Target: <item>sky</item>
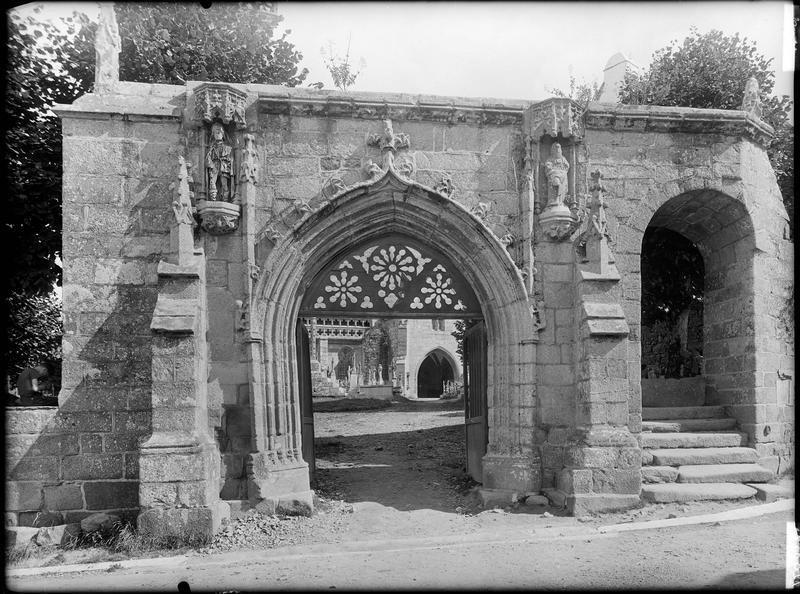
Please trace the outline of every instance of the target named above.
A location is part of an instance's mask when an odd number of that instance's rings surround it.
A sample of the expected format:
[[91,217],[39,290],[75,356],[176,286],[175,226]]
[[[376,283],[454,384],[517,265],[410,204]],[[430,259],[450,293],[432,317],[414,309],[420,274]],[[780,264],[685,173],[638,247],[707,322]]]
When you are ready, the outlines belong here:
[[[306,83],[323,82],[326,88],[333,88],[320,51],[330,43],[343,55],[350,39],[351,62],[357,65],[362,57],[366,64],[352,89],[364,91],[536,100],[547,98],[552,88],[568,90],[570,73],[580,82],[602,82],[603,69],[611,56],[619,51],[644,68],[656,50],[685,37],[693,25],[702,33],[715,28],[729,35],[737,33],[755,42],[760,52],[773,60],[776,72],[776,93],[793,95],[794,37],[791,25],[792,3],[773,0],[751,1],[737,0],[704,2],[277,2],[278,11],[284,18],[278,30],[291,29],[288,38],[304,56],[302,65],[310,70]],[[44,5],[44,15],[59,16],[78,8],[93,17],[98,13],[98,3],[68,2],[37,2],[25,6]]]

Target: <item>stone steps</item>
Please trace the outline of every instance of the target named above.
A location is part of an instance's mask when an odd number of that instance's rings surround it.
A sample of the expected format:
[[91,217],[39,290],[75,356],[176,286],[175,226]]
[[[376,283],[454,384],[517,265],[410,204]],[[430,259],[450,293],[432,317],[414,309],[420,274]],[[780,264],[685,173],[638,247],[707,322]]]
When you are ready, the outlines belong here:
[[673,466],[661,465],[643,466],[641,471],[643,484],[670,483],[766,483],[774,478],[774,472],[757,464],[748,463],[744,464],[737,464],[716,464]]
[[657,484],[646,484],[642,485],[641,497],[643,501],[661,503],[697,501],[702,500],[722,500],[745,499],[753,497],[758,493],[755,488],[739,483],[661,483]]
[[653,458],[652,465],[657,466],[709,465],[719,464],[755,463],[758,459],[758,455],[755,449],[746,447],[710,447],[706,448],[683,448],[653,449],[649,450]]
[[686,465],[678,467],[678,475],[677,482],[682,483],[763,483],[768,482],[774,478],[774,472],[757,464],[715,464],[713,465]]
[[724,406],[719,406],[710,405],[706,406],[649,407],[642,407],[642,421],[661,420],[691,419],[712,418],[721,418],[725,416],[725,410]]
[[[641,500],[652,502],[676,502],[704,500],[744,499],[760,495],[760,491],[754,486],[775,479],[772,471],[757,464],[758,455],[755,449],[746,447],[747,435],[736,430],[736,420],[726,416],[724,406],[704,406],[691,395],[673,394],[671,398],[662,398],[659,406],[645,406],[642,410],[642,423],[641,444],[643,449],[642,484]],[[743,484],[752,483],[754,487]]]
[[735,429],[736,425],[736,420],[732,418],[703,418],[699,419],[666,420],[650,421],[644,421],[642,424],[642,431],[663,432],[686,432],[709,431],[722,431]]
[[744,446],[747,442],[747,434],[736,431],[722,431],[718,432],[684,432],[664,433],[642,432],[640,436],[642,448],[651,449],[670,448],[702,448],[733,447]]

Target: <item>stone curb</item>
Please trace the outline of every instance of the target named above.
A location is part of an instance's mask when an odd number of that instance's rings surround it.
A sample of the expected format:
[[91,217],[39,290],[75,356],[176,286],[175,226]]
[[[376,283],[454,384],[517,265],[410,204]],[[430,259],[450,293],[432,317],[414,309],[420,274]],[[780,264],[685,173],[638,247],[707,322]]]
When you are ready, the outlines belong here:
[[600,527],[598,531],[602,533],[621,532],[687,525],[726,521],[756,517],[772,513],[794,509],[795,499],[791,498],[760,505],[714,513],[682,518],[674,518],[631,523],[626,523]]
[[[258,552],[244,551],[253,558],[301,557],[345,555],[367,552],[433,548],[476,544],[507,544],[543,539],[564,538],[607,537],[623,532],[745,519],[793,509],[796,501],[792,498],[769,503],[716,513],[688,517],[625,523],[598,527],[586,526],[557,526],[527,531],[519,529],[442,537],[432,537],[313,545],[301,545]],[[137,559],[130,560],[14,569],[6,571],[6,577],[19,577],[90,571],[107,571],[112,567],[119,569],[170,566],[182,563],[188,563],[201,557],[193,555]],[[213,555],[207,562],[212,563],[240,555],[243,551],[230,551]]]

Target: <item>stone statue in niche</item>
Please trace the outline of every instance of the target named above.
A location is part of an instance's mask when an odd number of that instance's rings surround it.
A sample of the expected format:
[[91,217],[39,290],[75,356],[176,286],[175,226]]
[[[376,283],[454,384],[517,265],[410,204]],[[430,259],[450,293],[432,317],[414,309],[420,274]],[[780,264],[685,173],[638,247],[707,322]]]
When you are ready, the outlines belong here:
[[206,156],[206,166],[208,173],[209,200],[215,200],[232,201],[232,190],[231,181],[233,170],[233,147],[226,139],[226,135],[223,125],[216,121],[211,128],[211,143]]
[[563,156],[560,143],[554,142],[551,148],[551,155],[545,163],[545,171],[548,184],[547,202],[546,208],[561,206],[565,204],[568,188],[568,171],[570,166],[568,160]]

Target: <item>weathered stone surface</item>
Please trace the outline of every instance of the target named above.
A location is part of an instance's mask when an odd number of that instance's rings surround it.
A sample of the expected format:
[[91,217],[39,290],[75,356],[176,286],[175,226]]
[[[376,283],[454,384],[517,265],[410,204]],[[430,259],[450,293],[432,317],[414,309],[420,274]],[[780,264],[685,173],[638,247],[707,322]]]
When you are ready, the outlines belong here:
[[138,482],[128,481],[88,481],[84,483],[83,489],[85,494],[87,510],[98,510],[120,508],[133,508],[138,507]]
[[480,488],[478,491],[482,507],[489,509],[497,507],[503,507],[511,505],[516,494],[512,491],[508,490],[490,489],[484,489]]
[[705,404],[705,378],[698,376],[697,377],[676,379],[642,379],[642,407],[672,407],[701,406]]
[[747,435],[739,432],[695,433],[641,433],[641,447],[652,448],[687,448],[710,447],[736,447],[746,445],[747,441]]
[[20,512],[18,516],[18,525],[23,526],[42,527],[58,525],[64,523],[63,513],[52,511],[30,511],[28,512]]
[[756,490],[748,486],[736,483],[701,483],[697,484],[675,483],[663,483],[659,484],[650,484],[642,486],[641,498],[646,501],[661,503],[706,500],[739,499],[745,499],[755,496]]
[[685,483],[706,483],[739,482],[743,483],[752,482],[766,482],[774,478],[773,472],[756,464],[739,464],[683,465],[678,468],[679,473],[678,482]]
[[48,486],[44,487],[44,503],[46,509],[55,510],[75,510],[84,508],[83,496],[80,485],[76,484],[63,484],[56,486]]
[[6,549],[22,549],[33,544],[33,540],[37,535],[39,530],[38,528],[22,526],[6,526]]
[[42,504],[42,482],[32,482],[10,481],[6,482],[5,493],[6,497],[5,504],[5,510],[21,511],[38,510]]
[[755,463],[759,458],[755,449],[743,447],[707,447],[700,448],[653,449],[649,451],[653,459],[653,464],[672,466],[710,464]]
[[650,484],[653,483],[658,483],[675,482],[678,478],[678,469],[670,466],[643,466],[641,470],[642,482]]
[[642,424],[642,431],[663,432],[687,432],[710,431],[720,431],[731,430],[736,427],[736,419],[732,418],[703,418],[699,419],[683,419],[671,421],[644,421]]
[[754,488],[756,492],[755,498],[766,503],[770,503],[779,499],[790,498],[794,497],[794,489],[788,485],[779,485],[766,483],[762,484],[756,483],[748,483],[747,486]]
[[725,406],[718,406],[707,405],[703,406],[669,407],[642,407],[642,421],[655,420],[698,419],[703,418],[717,418],[725,416]]
[[542,506],[549,505],[549,500],[546,496],[538,494],[532,493],[530,494],[526,494],[523,501],[524,505],[533,507],[534,506]]
[[90,515],[81,520],[80,525],[82,532],[89,534],[100,530],[105,531],[111,530],[116,522],[120,522],[120,517],[114,514],[110,514],[103,512],[98,512]]
[[122,455],[118,454],[94,454],[90,455],[67,456],[62,459],[62,476],[63,480],[92,480],[108,478],[122,478],[123,472],[123,464]]
[[9,464],[7,477],[9,480],[30,481],[55,481],[59,480],[59,461],[58,457],[51,456],[49,457],[26,457],[13,464]]
[[77,539],[81,531],[81,523],[72,523],[48,527],[39,528],[33,540],[38,546],[57,546],[66,545]]

